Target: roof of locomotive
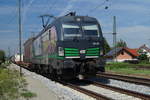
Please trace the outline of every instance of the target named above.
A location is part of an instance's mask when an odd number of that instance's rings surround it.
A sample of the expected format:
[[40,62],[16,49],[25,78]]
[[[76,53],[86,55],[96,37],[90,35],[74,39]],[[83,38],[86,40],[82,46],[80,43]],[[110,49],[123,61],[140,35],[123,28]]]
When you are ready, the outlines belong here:
[[35,40],[37,38],[50,28],[51,26],[57,22],[61,23],[66,22],[73,22],[77,21],[77,18],[79,18],[83,21],[90,22],[97,22],[97,19],[93,17],[85,16],[62,16],[60,17],[59,17],[53,20],[52,23],[51,23],[45,28],[36,36],[35,35]]
[[62,22],[74,21],[78,21],[75,19],[79,18],[83,21],[94,22],[92,21],[97,21],[96,18],[91,17],[87,16],[63,16],[56,19],[59,20]]

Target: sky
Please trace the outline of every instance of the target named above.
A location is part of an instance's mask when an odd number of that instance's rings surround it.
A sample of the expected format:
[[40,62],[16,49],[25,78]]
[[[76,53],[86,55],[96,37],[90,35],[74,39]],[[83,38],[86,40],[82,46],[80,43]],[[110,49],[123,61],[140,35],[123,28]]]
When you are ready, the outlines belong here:
[[[50,14],[58,17],[67,14],[67,13],[72,11],[76,11],[76,14],[79,15],[86,16],[86,15],[97,18],[101,26],[104,37],[107,39],[107,40],[111,47],[113,42],[112,36],[113,24],[113,16],[116,16],[117,32],[117,41],[121,40],[120,39],[124,40],[129,48],[137,48],[144,44],[150,45],[150,0],[21,0],[22,2],[22,10],[21,14],[22,18],[22,38],[23,42],[33,35],[37,35],[40,30],[42,30],[42,25],[41,20],[38,16],[45,14]],[[18,25],[18,0],[0,0],[0,49],[4,50],[8,53],[8,48],[10,48],[11,54],[17,53],[19,44],[18,36],[19,38]],[[108,9],[105,9],[106,6],[108,6]]]

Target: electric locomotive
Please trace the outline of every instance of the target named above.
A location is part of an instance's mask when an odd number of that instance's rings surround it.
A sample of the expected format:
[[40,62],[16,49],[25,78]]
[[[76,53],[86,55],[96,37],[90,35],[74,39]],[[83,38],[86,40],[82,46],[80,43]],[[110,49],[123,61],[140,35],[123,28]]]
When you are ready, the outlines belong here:
[[106,71],[104,69],[105,61],[103,57],[104,53],[104,42],[102,33],[99,22],[94,18],[93,17],[83,16],[70,15],[66,15],[55,19],[55,20],[41,31],[36,37],[32,38],[25,42],[24,47],[24,61],[31,64],[30,68],[40,73],[44,73],[50,75],[51,75],[65,79],[71,79],[77,77],[82,78],[89,77],[95,75],[98,71],[102,71],[102,72]]

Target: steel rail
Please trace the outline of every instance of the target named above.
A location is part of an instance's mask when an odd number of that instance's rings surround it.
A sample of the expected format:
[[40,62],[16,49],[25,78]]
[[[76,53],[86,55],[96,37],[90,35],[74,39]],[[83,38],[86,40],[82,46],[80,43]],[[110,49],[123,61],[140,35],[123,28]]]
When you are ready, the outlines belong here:
[[118,80],[129,82],[137,84],[149,86],[150,88],[150,79],[144,78],[135,77],[124,75],[115,74],[105,73],[99,73],[101,72],[97,73],[96,77],[97,75],[97,77],[101,77],[113,79]]
[[85,89],[73,84],[62,81],[59,81],[59,83],[63,84],[69,87],[70,88],[71,88],[85,94],[92,97],[97,99],[98,100],[113,100],[113,99],[105,96],[101,94],[99,94],[95,92]]
[[125,89],[124,89],[117,87],[111,86],[104,84],[94,81],[86,80],[92,83],[93,85],[104,88],[109,89],[113,91],[119,92],[125,94],[139,98],[143,99],[144,100],[150,100],[150,95],[144,94],[137,92]]
[[[110,98],[105,96],[92,91],[85,89],[70,83],[65,82],[65,81],[54,79],[54,81],[59,82],[59,83],[64,85],[68,87],[78,91],[92,97],[98,100],[114,100]],[[23,67],[25,66],[21,66],[19,67]],[[26,69],[30,71],[30,70],[26,68]],[[38,74],[38,73],[37,72],[37,74]],[[48,78],[48,77],[47,76],[47,78]]]

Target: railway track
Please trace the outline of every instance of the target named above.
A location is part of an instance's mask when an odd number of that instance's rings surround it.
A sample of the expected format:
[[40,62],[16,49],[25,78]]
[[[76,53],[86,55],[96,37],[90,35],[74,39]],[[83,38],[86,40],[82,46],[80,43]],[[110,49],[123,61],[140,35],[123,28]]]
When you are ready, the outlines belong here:
[[123,75],[114,74],[106,73],[99,73],[101,72],[97,73],[97,75],[95,76],[100,77],[112,79],[119,80],[123,81],[137,84],[142,85],[149,86],[150,88],[150,79],[135,77],[134,77]]
[[114,100],[108,97],[97,93],[89,90],[85,89],[73,84],[66,82],[62,81],[58,81],[58,82],[67,86],[73,89],[85,94],[94,98],[98,100]]
[[87,81],[91,82],[93,85],[104,88],[109,89],[113,91],[114,91],[125,94],[139,98],[143,100],[150,100],[150,95],[144,94],[137,92],[129,90],[116,87],[107,85],[94,81],[86,80]]
[[[120,93],[128,95],[139,98],[143,100],[149,100],[150,96],[150,95],[148,95],[140,93],[133,91],[120,88],[107,85],[94,81],[87,80],[85,81],[89,81],[92,85],[98,86],[96,87],[101,87],[107,89]],[[72,83],[58,80],[54,80],[68,87],[78,91],[89,96],[94,98],[98,100],[113,100],[113,99],[109,97],[98,93],[92,90],[89,90],[81,87],[77,85],[73,84]],[[104,72],[103,74],[99,73],[98,76],[99,74],[104,75]],[[104,78],[108,78],[110,77],[106,77]],[[132,82],[130,81],[132,80],[128,81],[128,82]],[[112,78],[115,79],[117,78]],[[114,76],[116,76],[115,74]]]

